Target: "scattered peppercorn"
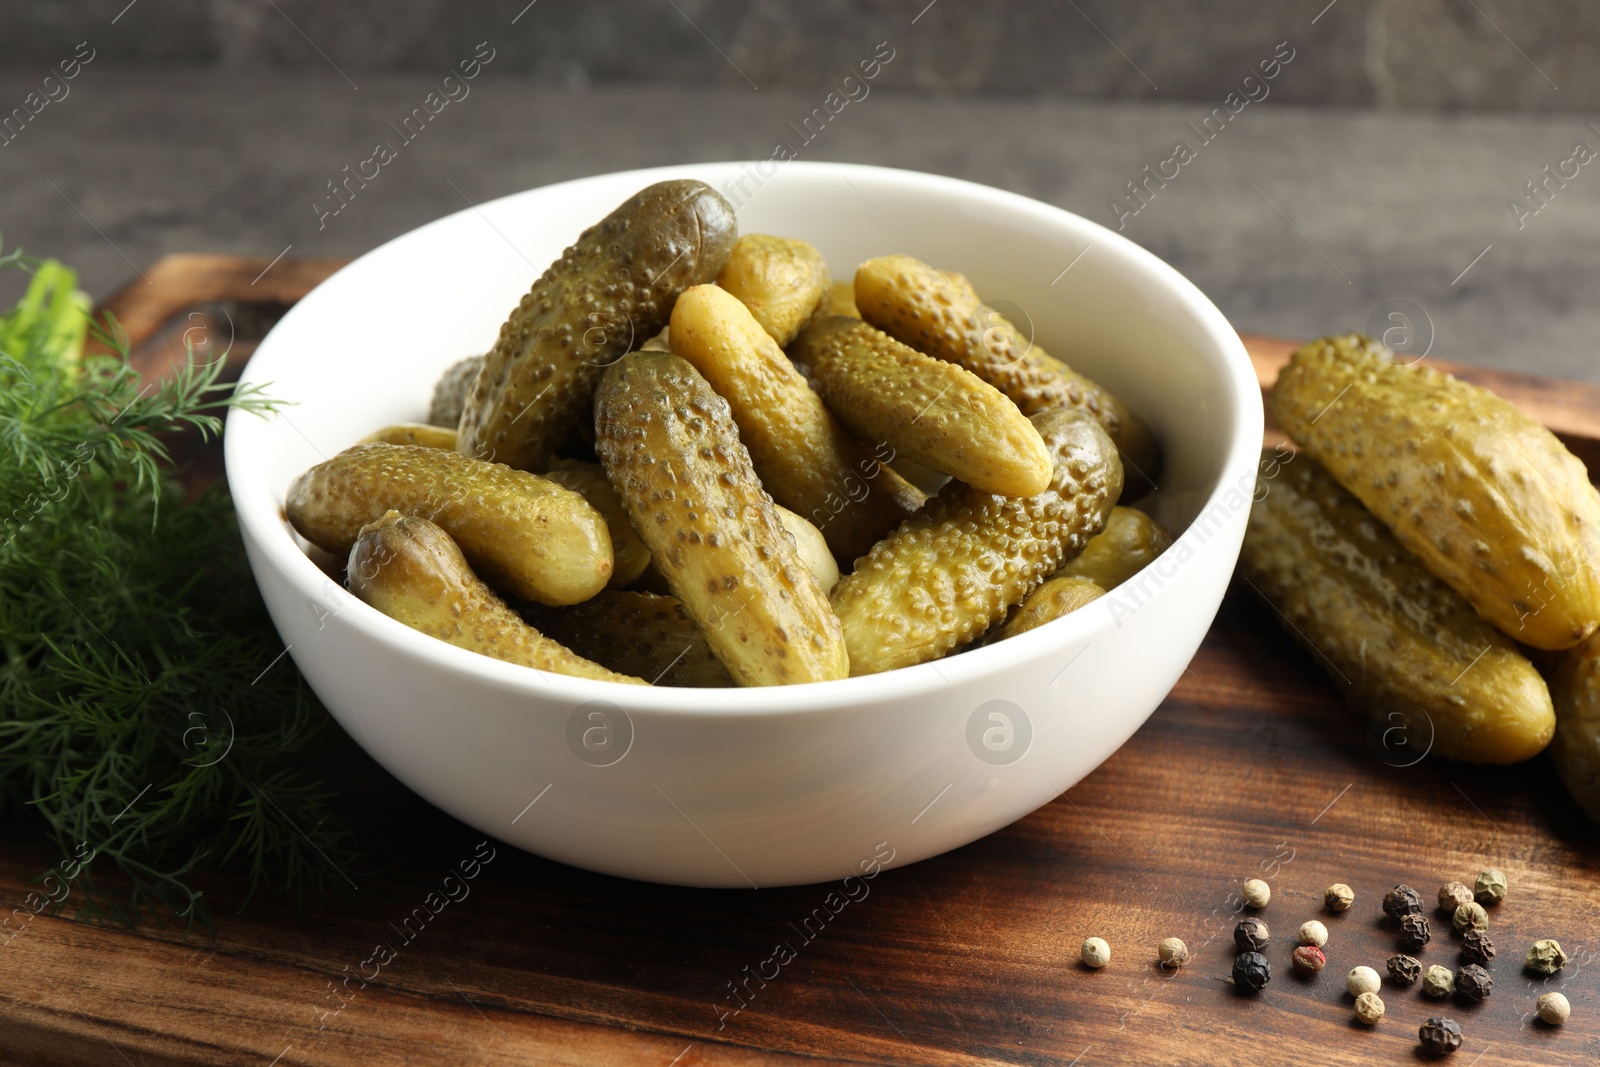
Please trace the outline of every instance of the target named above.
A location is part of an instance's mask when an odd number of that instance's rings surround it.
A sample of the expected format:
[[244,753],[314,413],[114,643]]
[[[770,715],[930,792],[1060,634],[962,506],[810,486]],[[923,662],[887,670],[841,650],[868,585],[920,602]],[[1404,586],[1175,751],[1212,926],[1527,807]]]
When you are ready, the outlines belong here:
[[1525,958],[1524,967],[1541,974],[1550,975],[1561,969],[1569,961],[1569,957],[1562,949],[1558,941],[1546,939],[1535,942],[1529,950]]
[[1420,961],[1410,955],[1398,954],[1386,960],[1386,968],[1392,980],[1399,985],[1408,986],[1416,982],[1421,972],[1421,966]]
[[1292,955],[1292,962],[1295,972],[1303,976],[1312,976],[1318,974],[1324,967],[1326,963],[1326,957],[1321,948],[1314,945],[1301,945],[1295,949]]
[[1248,906],[1254,909],[1263,908],[1270,902],[1271,892],[1269,885],[1264,880],[1252,878],[1244,882],[1241,888],[1244,901]]
[[1375,992],[1365,992],[1356,998],[1354,1006],[1355,1015],[1361,1022],[1370,1025],[1376,1024],[1385,1014],[1385,1006],[1383,1001]]
[[1441,886],[1438,892],[1439,910],[1447,915],[1453,913],[1457,907],[1474,899],[1473,889],[1458,881],[1452,881]]
[[1421,949],[1431,940],[1430,924],[1427,917],[1419,913],[1403,916],[1400,921],[1400,940],[1403,947],[1413,951]]
[[1398,920],[1407,915],[1422,912],[1422,899],[1416,890],[1408,885],[1399,884],[1385,894],[1382,904],[1383,911],[1391,918]]
[[1111,952],[1108,944],[1104,939],[1097,937],[1090,937],[1084,941],[1081,950],[1081,957],[1084,965],[1097,970],[1104,967],[1109,963]]
[[1325,890],[1324,902],[1326,907],[1329,911],[1337,913],[1346,911],[1351,907],[1354,899],[1354,893],[1349,885],[1342,883],[1334,883]]
[[1299,939],[1301,944],[1319,947],[1326,945],[1329,936],[1327,928],[1324,924],[1316,920],[1311,920],[1302,924],[1299,930]]
[[1242,992],[1257,993],[1267,985],[1271,978],[1270,963],[1264,955],[1256,951],[1245,951],[1238,955],[1233,963],[1232,974],[1235,987]]
[[1426,1051],[1434,1055],[1445,1055],[1455,1052],[1461,1045],[1463,1038],[1461,1027],[1452,1019],[1445,1017],[1434,1017],[1428,1019],[1419,1029],[1419,1040]]
[[1448,997],[1454,990],[1455,975],[1448,968],[1438,965],[1432,965],[1427,968],[1422,977],[1422,990],[1425,995],[1439,998]]
[[1455,982],[1457,991],[1473,1001],[1481,1001],[1491,995],[1493,983],[1491,975],[1484,967],[1474,964],[1468,964],[1463,966],[1457,974]]
[[1243,919],[1236,925],[1233,936],[1237,949],[1244,951],[1260,951],[1266,947],[1270,940],[1269,926],[1258,917],[1251,916]]
[[1570,1004],[1568,1000],[1561,992],[1550,992],[1541,995],[1537,1001],[1537,1012],[1540,1019],[1549,1025],[1562,1025],[1570,1016]]
[[1482,871],[1477,877],[1474,884],[1474,897],[1480,904],[1487,905],[1499,904],[1505,897],[1508,887],[1506,876],[1503,871],[1493,868]]
[[1486,964],[1494,958],[1496,949],[1486,932],[1474,929],[1469,929],[1463,933],[1461,940],[1461,956],[1472,963]]
[[1169,937],[1162,940],[1158,946],[1158,957],[1163,968],[1172,969],[1180,968],[1187,963],[1190,957],[1189,949],[1181,939],[1174,937]]
[[1488,923],[1487,913],[1481,905],[1475,902],[1469,902],[1458,907],[1452,915],[1452,926],[1459,932],[1463,932],[1470,928],[1480,931],[1486,930]]
[[1381,985],[1380,977],[1373,968],[1365,966],[1357,966],[1348,973],[1346,982],[1347,990],[1352,997],[1357,997],[1364,993],[1377,992]]

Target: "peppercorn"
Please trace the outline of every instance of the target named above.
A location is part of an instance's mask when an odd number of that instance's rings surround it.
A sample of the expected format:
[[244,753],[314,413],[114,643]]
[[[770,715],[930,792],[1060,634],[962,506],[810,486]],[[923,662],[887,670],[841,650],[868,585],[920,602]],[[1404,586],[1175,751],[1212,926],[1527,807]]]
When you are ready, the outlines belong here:
[[1243,919],[1238,923],[1233,933],[1233,938],[1238,949],[1246,951],[1260,951],[1266,947],[1270,940],[1269,926],[1259,918],[1251,916]]
[[1457,907],[1474,899],[1473,890],[1458,881],[1452,881],[1441,886],[1438,892],[1439,911],[1448,915],[1453,913]]
[[1455,984],[1458,991],[1472,1001],[1481,1001],[1491,995],[1493,983],[1491,975],[1484,967],[1474,964],[1467,964],[1460,969],[1456,976]]
[[1427,968],[1422,977],[1422,990],[1424,994],[1434,997],[1442,998],[1450,995],[1454,990],[1455,975],[1448,968],[1437,965],[1432,965]]
[[1376,993],[1366,992],[1358,996],[1355,1001],[1354,1008],[1355,1014],[1359,1021],[1368,1025],[1374,1025],[1385,1013],[1385,1006],[1383,1001]]
[[1354,893],[1349,885],[1342,883],[1334,883],[1325,890],[1324,902],[1326,907],[1329,911],[1337,913],[1346,911],[1351,907],[1354,899]]
[[1271,892],[1269,885],[1264,880],[1252,878],[1244,882],[1241,888],[1244,901],[1248,906],[1254,909],[1263,908],[1270,902]]
[[1469,902],[1458,907],[1452,915],[1452,926],[1459,932],[1463,932],[1470,928],[1480,931],[1486,930],[1488,923],[1488,917],[1484,908],[1476,902]]
[[1541,995],[1537,1001],[1537,1012],[1540,1019],[1549,1025],[1562,1025],[1570,1016],[1570,1004],[1568,1000],[1561,992],[1550,992]]
[[1377,992],[1381,985],[1381,981],[1376,971],[1368,966],[1357,966],[1348,973],[1346,982],[1347,990],[1351,996],[1355,997],[1368,992]]
[[1109,963],[1111,952],[1108,944],[1104,939],[1097,937],[1090,937],[1084,941],[1081,950],[1081,957],[1084,964],[1093,969],[1103,968]]
[[1240,953],[1235,959],[1232,970],[1232,977],[1237,990],[1250,993],[1257,993],[1267,985],[1271,978],[1270,963],[1264,955],[1256,951],[1246,951]]
[[1292,955],[1292,962],[1295,972],[1303,976],[1313,976],[1320,972],[1326,964],[1326,957],[1321,948],[1314,945],[1303,945],[1296,948]]
[[1403,947],[1414,951],[1423,948],[1431,939],[1430,923],[1427,917],[1419,913],[1402,917],[1400,921],[1400,940]]
[[1461,1027],[1452,1019],[1445,1017],[1434,1017],[1428,1019],[1419,1029],[1419,1039],[1423,1047],[1428,1053],[1441,1056],[1452,1053],[1460,1047],[1463,1037]]
[[1398,920],[1406,915],[1420,913],[1422,909],[1421,898],[1417,891],[1408,885],[1399,884],[1385,894],[1382,904],[1383,911],[1391,918]]
[[1485,932],[1470,928],[1461,935],[1461,956],[1470,962],[1480,964],[1486,964],[1494,958],[1496,950],[1490,938]]
[[1299,930],[1299,939],[1301,944],[1319,947],[1326,945],[1329,934],[1326,926],[1319,921],[1311,920],[1302,924]]
[[1398,954],[1386,960],[1386,968],[1392,980],[1399,985],[1408,986],[1416,982],[1421,972],[1421,966],[1420,961],[1410,955]]
[[1480,904],[1487,905],[1499,904],[1505,897],[1508,887],[1506,876],[1503,871],[1493,868],[1483,870],[1477,877],[1474,884],[1474,897]]
[[1550,976],[1562,968],[1570,959],[1562,949],[1558,941],[1546,939],[1535,942],[1529,950],[1525,958],[1524,967],[1530,970]]
[[1190,954],[1186,945],[1181,939],[1174,937],[1169,937],[1162,940],[1158,946],[1158,956],[1162,967],[1166,969],[1175,969],[1180,968],[1189,961]]

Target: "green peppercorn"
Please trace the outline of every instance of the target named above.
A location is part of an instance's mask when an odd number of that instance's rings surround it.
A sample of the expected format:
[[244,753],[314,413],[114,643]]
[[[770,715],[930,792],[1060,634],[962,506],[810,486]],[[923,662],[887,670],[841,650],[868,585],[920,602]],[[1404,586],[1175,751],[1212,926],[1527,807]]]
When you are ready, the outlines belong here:
[[1474,901],[1464,904],[1457,908],[1452,917],[1452,925],[1459,933],[1471,929],[1482,931],[1486,930],[1488,923],[1487,913],[1483,907]]
[[1382,907],[1385,914],[1397,921],[1406,915],[1420,913],[1422,909],[1421,897],[1416,890],[1408,885],[1400,884],[1391,889],[1383,898]]
[[1267,985],[1271,977],[1270,963],[1264,955],[1255,951],[1245,951],[1238,955],[1233,963],[1232,976],[1237,991],[1248,993],[1257,993]]
[[1410,986],[1416,982],[1421,972],[1421,966],[1420,961],[1410,955],[1398,954],[1386,960],[1386,968],[1392,981],[1403,986]]
[[1428,1019],[1419,1029],[1419,1039],[1425,1051],[1433,1055],[1445,1055],[1455,1052],[1460,1046],[1463,1040],[1463,1033],[1458,1023],[1447,1017],[1434,1017]]
[[1240,920],[1232,934],[1237,948],[1242,951],[1262,951],[1270,941],[1270,932],[1267,924],[1258,917],[1250,916]]
[[1432,965],[1424,972],[1422,980],[1422,992],[1431,997],[1441,998],[1449,996],[1454,990],[1455,975],[1448,968],[1437,965]]
[[1484,967],[1474,964],[1466,964],[1456,975],[1455,984],[1457,991],[1473,1001],[1482,1001],[1491,995],[1493,983],[1491,975]]
[[1480,904],[1491,905],[1500,903],[1506,896],[1508,885],[1505,873],[1499,869],[1489,868],[1481,872],[1477,877],[1474,884],[1474,897]]
[[1427,917],[1419,913],[1404,916],[1400,920],[1400,940],[1403,948],[1414,951],[1419,950],[1431,940],[1430,924]]
[[1535,942],[1526,955],[1524,965],[1526,969],[1550,976],[1562,968],[1569,961],[1569,957],[1562,949],[1558,941],[1546,939]]
[[1495,957],[1495,947],[1486,932],[1470,928],[1461,935],[1461,956],[1470,962],[1480,964],[1488,964]]

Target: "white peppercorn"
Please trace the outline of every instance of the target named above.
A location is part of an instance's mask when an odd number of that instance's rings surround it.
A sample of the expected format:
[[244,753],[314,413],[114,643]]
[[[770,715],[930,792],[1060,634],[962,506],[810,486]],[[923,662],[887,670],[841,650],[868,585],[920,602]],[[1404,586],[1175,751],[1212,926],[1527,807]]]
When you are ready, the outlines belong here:
[[1326,888],[1324,898],[1325,906],[1329,911],[1337,913],[1346,911],[1353,905],[1354,893],[1349,885],[1342,883],[1335,883]]
[[1254,909],[1264,908],[1270,902],[1271,892],[1269,885],[1261,879],[1253,878],[1244,882],[1241,888],[1242,896],[1246,905]]
[[1487,913],[1483,907],[1474,901],[1459,906],[1452,915],[1452,925],[1456,931],[1461,932],[1471,929],[1482,931],[1487,930],[1488,920]]
[[1537,1012],[1540,1019],[1549,1025],[1560,1025],[1566,1022],[1570,1015],[1571,1010],[1569,1000],[1560,992],[1550,992],[1541,995],[1537,1001]]
[[1454,990],[1454,973],[1449,969],[1439,965],[1432,965],[1424,972],[1422,980],[1422,990],[1425,995],[1439,998],[1448,997]]
[[1541,974],[1550,975],[1561,969],[1569,961],[1569,957],[1562,949],[1558,941],[1546,939],[1537,941],[1531,946],[1525,958],[1524,967]]
[[1457,907],[1474,899],[1473,889],[1458,881],[1452,881],[1441,886],[1438,892],[1439,911],[1446,914],[1453,914]]
[[1181,939],[1174,937],[1169,937],[1162,940],[1158,946],[1158,958],[1163,968],[1172,969],[1180,968],[1189,961],[1190,955],[1189,950],[1186,945]]
[[1301,944],[1316,946],[1320,948],[1326,945],[1329,936],[1327,928],[1321,921],[1311,920],[1302,924],[1299,930],[1299,940]]
[[1487,905],[1499,904],[1505,897],[1508,887],[1506,876],[1502,870],[1490,868],[1481,872],[1477,877],[1474,884],[1474,897],[1480,904]]
[[1348,973],[1346,982],[1347,990],[1351,996],[1358,997],[1364,993],[1376,993],[1381,987],[1380,975],[1372,968],[1364,965],[1355,967]]
[[1081,950],[1081,957],[1084,964],[1090,968],[1097,969],[1105,967],[1109,963],[1111,952],[1108,944],[1104,939],[1097,937],[1090,937],[1084,941]]
[[1368,1025],[1373,1025],[1385,1015],[1385,1005],[1381,998],[1374,992],[1365,992],[1356,997],[1354,1008],[1355,1014],[1359,1021]]

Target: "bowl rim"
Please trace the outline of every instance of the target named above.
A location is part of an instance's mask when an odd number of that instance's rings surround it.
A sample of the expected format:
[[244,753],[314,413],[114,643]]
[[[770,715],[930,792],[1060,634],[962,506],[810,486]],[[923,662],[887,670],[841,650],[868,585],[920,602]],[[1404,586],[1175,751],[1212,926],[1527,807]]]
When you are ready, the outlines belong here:
[[[782,686],[751,688],[648,687],[555,674],[482,655],[412,630],[335,585],[342,600],[335,614],[368,639],[466,683],[573,705],[605,705],[631,712],[688,717],[767,716],[862,709],[883,701],[925,697],[964,682],[1004,675],[1051,646],[1063,649],[1083,644],[1114,624],[1106,598],[1008,640],[951,657],[871,675]],[[1235,422],[1212,488],[1194,514],[1206,513],[1255,466],[1261,441],[1262,403],[1254,368],[1237,333],[1210,299],[1175,268],[1125,236],[1080,215],[1030,197],[959,178],[875,165],[793,160],[784,169],[827,175],[888,178],[927,191],[989,202],[1070,229],[1096,247],[1110,247],[1146,271],[1180,301],[1221,356],[1222,379],[1230,389]],[[282,513],[282,503],[249,477],[256,465],[249,439],[266,431],[266,418],[236,409],[228,413],[224,433],[225,468],[242,536],[256,548],[250,564],[270,566],[299,596],[313,602],[331,580],[298,546]],[[711,185],[756,166],[757,160],[730,160],[608,172],[523,190],[453,212],[392,238],[342,267],[296,304],[260,343],[241,375],[240,384],[269,384],[273,334],[298,315],[318,313],[319,293],[396,245],[435,227],[446,226],[505,201],[609,180],[636,179],[639,187],[670,178],[697,177]],[[1192,522],[1146,570],[1174,551],[1193,527]]]

